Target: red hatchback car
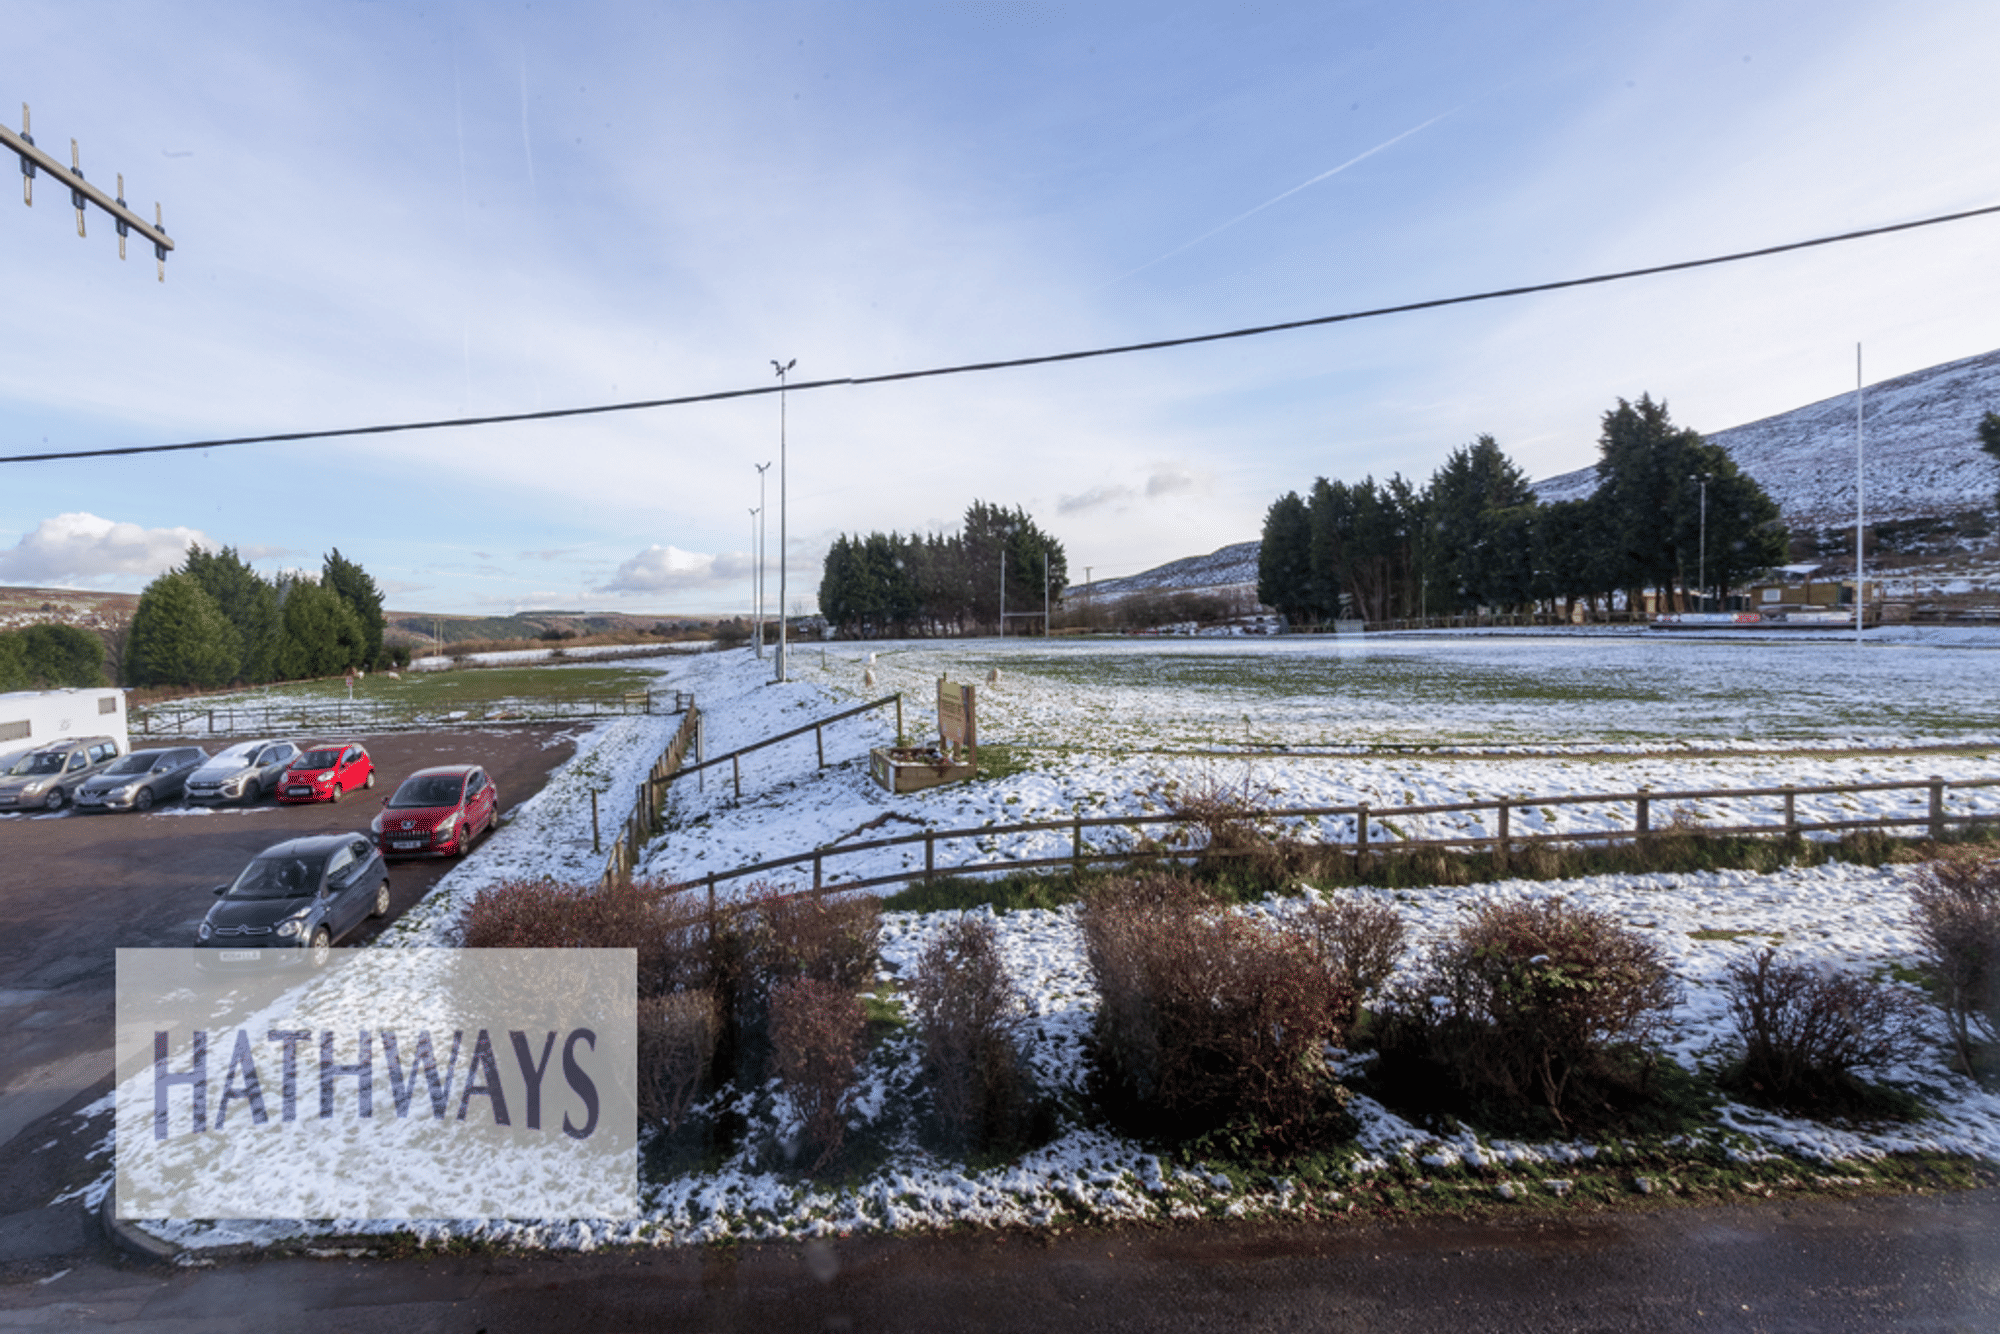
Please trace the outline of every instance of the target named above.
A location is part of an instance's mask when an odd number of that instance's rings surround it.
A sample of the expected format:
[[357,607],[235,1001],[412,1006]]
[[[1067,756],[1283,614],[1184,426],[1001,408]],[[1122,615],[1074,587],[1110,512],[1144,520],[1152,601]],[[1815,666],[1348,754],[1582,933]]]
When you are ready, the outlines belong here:
[[357,743],[327,743],[309,747],[280,777],[276,791],[277,800],[286,803],[327,801],[338,802],[345,792],[375,786],[374,766],[364,747]]
[[384,803],[384,809],[370,824],[383,855],[465,855],[478,835],[497,824],[497,789],[481,767],[472,764],[426,768],[410,776]]

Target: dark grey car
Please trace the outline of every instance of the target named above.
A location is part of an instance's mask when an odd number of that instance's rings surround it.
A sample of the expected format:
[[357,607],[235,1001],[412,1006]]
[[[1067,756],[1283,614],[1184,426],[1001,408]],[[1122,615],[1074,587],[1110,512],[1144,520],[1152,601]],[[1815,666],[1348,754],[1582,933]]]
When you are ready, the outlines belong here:
[[161,802],[181,796],[189,777],[209,759],[205,751],[193,746],[134,751],[84,781],[73,794],[78,812],[97,810],[125,810],[144,811]]
[[54,743],[37,748],[16,761],[6,773],[0,775],[0,810],[31,809],[59,811],[67,804],[79,786],[117,759],[123,753],[119,742],[110,737],[94,736]]
[[185,798],[190,804],[237,802],[248,803],[275,792],[279,779],[300,754],[299,747],[290,742],[269,739],[242,742],[228,747],[211,758],[188,779]]
[[213,953],[202,956],[202,967],[255,969],[301,963],[324,964],[332,945],[369,919],[387,914],[391,897],[386,865],[367,836],[343,834],[295,838],[259,853],[232,884],[215,888],[219,901],[211,907],[197,931],[198,944]]

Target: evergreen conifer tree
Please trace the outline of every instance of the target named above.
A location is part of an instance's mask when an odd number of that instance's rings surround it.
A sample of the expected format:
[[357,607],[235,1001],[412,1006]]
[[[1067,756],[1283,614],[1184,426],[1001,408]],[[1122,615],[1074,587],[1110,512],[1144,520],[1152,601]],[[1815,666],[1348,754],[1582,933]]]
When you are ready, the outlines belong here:
[[178,569],[157,577],[142,594],[132,622],[125,658],[127,681],[135,685],[221,686],[231,681],[241,660],[241,643],[237,631],[196,578]]

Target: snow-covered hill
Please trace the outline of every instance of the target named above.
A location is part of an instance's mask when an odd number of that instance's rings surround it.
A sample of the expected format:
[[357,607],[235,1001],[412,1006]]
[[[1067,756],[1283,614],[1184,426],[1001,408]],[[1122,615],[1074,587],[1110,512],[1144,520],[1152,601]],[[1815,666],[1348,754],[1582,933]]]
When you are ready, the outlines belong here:
[[[1185,591],[1252,585],[1256,582],[1260,542],[1254,540],[1230,545],[1206,555],[1179,559],[1132,576],[1096,581],[1088,589],[1090,597],[1112,599],[1135,593]],[[1080,596],[1086,591],[1082,585],[1071,585],[1064,596]]]
[[[2000,349],[1867,386],[1864,397],[1866,511],[1870,521],[1942,516],[1991,505],[2000,483],[2000,464],[1979,449],[1977,426],[1985,412],[2000,410]],[[1776,500],[1788,525],[1807,527],[1851,523],[1855,513],[1856,420],[1854,394],[1848,393],[1751,423],[1707,434]],[[1598,480],[1593,467],[1536,482],[1534,490],[1547,503],[1590,495]]]

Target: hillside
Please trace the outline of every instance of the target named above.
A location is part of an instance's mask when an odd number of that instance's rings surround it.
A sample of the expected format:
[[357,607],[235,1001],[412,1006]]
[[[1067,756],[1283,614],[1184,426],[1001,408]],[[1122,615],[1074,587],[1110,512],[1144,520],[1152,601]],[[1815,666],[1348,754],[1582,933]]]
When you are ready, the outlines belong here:
[[[2000,409],[2000,349],[1866,386],[1864,401],[1866,509],[1869,522],[1943,517],[1991,507],[2000,482],[2000,465],[1978,448],[1977,426],[1984,413]],[[1739,466],[1757,480],[1779,505],[1785,522],[1798,529],[1852,523],[1855,512],[1855,398],[1851,392],[1771,417],[1704,435],[1726,448]],[[1595,468],[1585,468],[1534,483],[1536,494],[1545,502],[1582,498],[1596,488]]]
[[[1254,585],[1257,579],[1259,542],[1254,540],[1229,545],[1207,555],[1182,558],[1132,576],[1096,581],[1087,588],[1090,597],[1113,599],[1140,592],[1183,591]],[[1071,585],[1065,592],[1064,597],[1082,596],[1086,592],[1084,585]]]

